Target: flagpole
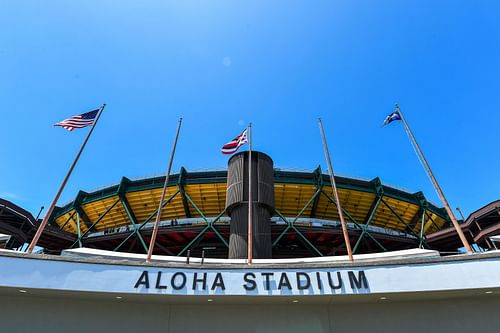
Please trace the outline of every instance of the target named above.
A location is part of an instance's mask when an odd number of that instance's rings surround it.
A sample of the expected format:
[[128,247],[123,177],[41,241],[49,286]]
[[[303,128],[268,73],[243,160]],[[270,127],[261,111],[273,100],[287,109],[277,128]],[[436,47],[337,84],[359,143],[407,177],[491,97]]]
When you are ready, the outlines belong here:
[[338,211],[341,222],[342,230],[346,248],[348,256],[350,261],[353,261],[353,256],[349,237],[346,223],[344,217],[338,193],[333,169],[325,135],[321,118],[318,118],[319,125],[322,138],[323,145],[325,156],[328,166],[330,178]]
[[252,265],[253,255],[253,218],[252,214],[253,210],[252,184],[252,123],[250,123],[248,127],[249,141],[249,162],[248,166],[249,174],[248,202],[248,238],[247,242],[248,256],[248,265]]
[[398,112],[405,127],[407,133],[416,149],[419,156],[423,164],[425,169],[429,176],[443,204],[462,243],[466,250],[469,254],[473,253],[472,249],[463,232],[449,204],[430,167],[411,130],[405,118],[398,105],[396,103],[396,112]]
[[28,253],[32,253],[32,252],[43,232],[46,225],[65,186],[74,169],[94,129],[106,105],[107,104],[103,104],[100,108],[93,124],[82,144],[74,160],[69,169],[52,202],[45,216],[37,230],[34,237],[31,242],[27,250]]
[[175,137],[172,149],[169,163],[166,175],[162,193],[158,209],[153,231],[151,237],[147,255],[146,261],[150,263],[154,248],[156,239],[158,231],[165,199],[168,183],[175,152],[178,139],[182,122],[182,118],[179,118],[179,120]]

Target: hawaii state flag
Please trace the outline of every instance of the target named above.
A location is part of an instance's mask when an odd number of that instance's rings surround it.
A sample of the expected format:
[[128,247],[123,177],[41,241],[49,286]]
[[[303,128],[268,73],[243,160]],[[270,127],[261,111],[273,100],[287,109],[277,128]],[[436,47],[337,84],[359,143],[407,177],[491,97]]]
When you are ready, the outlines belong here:
[[249,129],[245,129],[242,133],[229,142],[224,145],[223,146],[221,150],[222,154],[232,154],[236,152],[240,147],[248,142],[247,135],[247,130]]

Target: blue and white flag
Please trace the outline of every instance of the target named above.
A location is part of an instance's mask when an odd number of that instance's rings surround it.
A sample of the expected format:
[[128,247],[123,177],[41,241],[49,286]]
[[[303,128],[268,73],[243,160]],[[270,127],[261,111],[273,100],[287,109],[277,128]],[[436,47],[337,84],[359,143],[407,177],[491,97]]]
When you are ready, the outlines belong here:
[[386,117],[383,124],[384,126],[389,124],[394,121],[402,119],[400,114],[397,110],[393,112]]

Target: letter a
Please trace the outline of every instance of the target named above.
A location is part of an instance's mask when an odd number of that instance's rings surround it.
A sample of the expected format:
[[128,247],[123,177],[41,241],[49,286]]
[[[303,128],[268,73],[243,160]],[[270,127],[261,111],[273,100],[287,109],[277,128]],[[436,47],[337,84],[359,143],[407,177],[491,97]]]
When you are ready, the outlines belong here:
[[150,286],[149,281],[149,276],[148,271],[143,271],[143,272],[136,283],[134,287],[134,288],[138,288],[141,285],[145,285],[143,286],[147,289],[149,289]]

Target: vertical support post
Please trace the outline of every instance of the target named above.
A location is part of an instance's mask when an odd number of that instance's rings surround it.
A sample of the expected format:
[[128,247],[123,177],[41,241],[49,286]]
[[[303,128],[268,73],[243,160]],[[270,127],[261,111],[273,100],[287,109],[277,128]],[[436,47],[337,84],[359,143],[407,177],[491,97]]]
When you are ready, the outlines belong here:
[[426,210],[424,207],[423,210],[421,224],[420,237],[420,241],[419,248],[423,249],[423,245],[424,229],[425,222]]
[[32,252],[44,230],[47,223],[64,188],[76,165],[86,145],[96,125],[106,105],[107,104],[103,104],[100,108],[93,123],[78,152],[65,177],[56,194],[42,222],[38,228],[36,233],[31,242],[27,250],[28,253],[32,253]]
[[249,172],[248,205],[248,238],[247,242],[248,256],[248,265],[252,265],[253,255],[253,229],[252,212],[253,208],[252,185],[252,124],[250,123],[248,127],[249,141],[249,161],[248,168]]
[[[78,238],[71,246],[70,248],[72,248],[74,247],[76,243],[81,242],[86,235],[106,216],[116,205],[119,201],[120,203],[120,198],[116,199],[113,204],[107,208],[105,212],[101,214],[96,221],[92,224],[90,228],[89,228],[80,236]],[[63,227],[60,228],[63,229]]]
[[80,214],[78,213],[77,212],[76,216],[77,232],[78,242],[80,249],[82,246],[81,237],[81,233],[80,218]]
[[349,237],[346,224],[341,206],[340,199],[338,193],[336,184],[334,176],[334,172],[332,166],[330,156],[322,123],[321,118],[318,118],[319,125],[323,143],[324,153],[325,151],[325,156],[328,166],[330,178],[337,206],[338,211],[341,222],[343,234],[348,256],[350,261],[353,261],[353,256]]
[[417,152],[419,157],[433,184],[448,214],[459,237],[462,243],[468,254],[474,253],[462,230],[449,204],[430,167],[411,130],[405,118],[398,105],[396,105],[396,111],[400,116],[405,128],[407,133]]
[[160,221],[167,189],[169,178],[174,157],[177,143],[179,135],[182,122],[182,118],[180,118],[178,124],[176,134],[174,141],[169,163],[166,175],[163,189],[155,222],[149,246],[146,260],[148,263],[151,259],[154,249],[155,243]]

